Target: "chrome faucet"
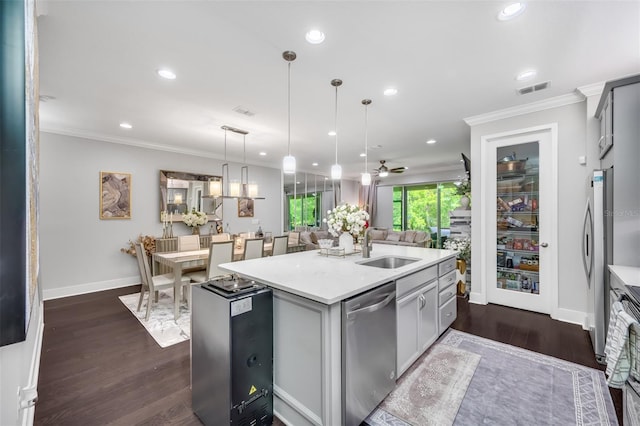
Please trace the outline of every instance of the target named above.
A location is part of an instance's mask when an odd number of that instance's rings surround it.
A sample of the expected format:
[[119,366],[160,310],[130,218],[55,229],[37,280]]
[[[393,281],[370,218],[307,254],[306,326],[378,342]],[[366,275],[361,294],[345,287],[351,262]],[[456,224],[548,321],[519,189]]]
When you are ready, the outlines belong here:
[[368,227],[365,231],[363,240],[362,251],[362,257],[364,258],[368,258],[370,257],[370,253],[372,249],[372,244],[369,240],[368,234],[371,229],[378,230],[386,230],[386,228],[370,227]]

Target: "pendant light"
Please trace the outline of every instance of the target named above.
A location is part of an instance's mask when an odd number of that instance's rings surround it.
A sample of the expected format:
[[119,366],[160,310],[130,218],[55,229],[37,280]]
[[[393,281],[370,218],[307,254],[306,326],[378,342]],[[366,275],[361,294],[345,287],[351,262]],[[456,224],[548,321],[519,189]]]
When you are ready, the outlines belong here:
[[292,156],[290,146],[291,148],[291,62],[296,59],[296,53],[292,51],[285,51],[282,55],[284,59],[288,62],[288,148],[287,155],[283,159],[283,173],[288,174],[294,174],[296,170],[296,162],[295,157]]
[[342,85],[342,80],[338,79],[333,79],[330,84],[335,87],[335,122],[334,126],[335,138],[335,164],[331,168],[331,177],[333,180],[337,180],[341,179],[342,175],[342,169],[338,162],[338,134],[337,127],[338,105],[338,87]]
[[[225,150],[224,148],[225,163],[222,167],[223,181],[223,193],[222,198],[240,198],[263,199],[265,197],[258,197],[258,185],[253,182],[249,182],[249,175],[248,166],[246,163],[246,139],[247,131],[224,125],[221,127],[225,132]],[[241,168],[240,181],[234,180],[229,181],[229,167],[226,161],[227,131],[231,131],[243,135],[243,165]],[[225,194],[224,188],[225,186],[224,182],[228,182],[228,189]]]
[[368,106],[373,102],[369,99],[365,99],[360,102],[365,106],[365,152],[364,150],[365,156],[365,166],[364,173],[362,173],[362,178],[361,183],[364,187],[370,185],[371,181],[371,175],[368,171]]

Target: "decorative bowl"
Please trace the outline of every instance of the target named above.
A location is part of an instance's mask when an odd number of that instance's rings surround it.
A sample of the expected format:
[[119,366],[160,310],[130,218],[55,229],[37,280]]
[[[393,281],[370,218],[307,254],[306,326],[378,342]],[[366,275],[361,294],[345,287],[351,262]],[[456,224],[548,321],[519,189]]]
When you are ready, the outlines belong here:
[[318,241],[318,245],[319,245],[321,249],[327,249],[332,247],[333,245],[333,240],[329,239],[319,239]]

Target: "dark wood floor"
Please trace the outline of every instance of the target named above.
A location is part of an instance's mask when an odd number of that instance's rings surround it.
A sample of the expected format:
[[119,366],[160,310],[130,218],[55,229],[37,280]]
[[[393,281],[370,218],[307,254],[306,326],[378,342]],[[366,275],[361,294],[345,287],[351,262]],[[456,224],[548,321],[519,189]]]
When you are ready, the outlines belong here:
[[[45,326],[38,389],[39,397],[35,413],[35,425],[101,425],[105,424],[126,425],[200,425],[199,419],[191,412],[191,392],[189,388],[189,343],[185,342],[163,349],[159,347],[142,326],[118,300],[118,296],[139,291],[139,286],[125,288],[48,301],[44,305]],[[456,329],[595,368],[601,368],[595,361],[587,333],[578,326],[555,321],[544,315],[493,305],[469,305],[465,299],[458,299],[458,318],[452,326]],[[618,390],[611,393],[620,419],[621,396]]]

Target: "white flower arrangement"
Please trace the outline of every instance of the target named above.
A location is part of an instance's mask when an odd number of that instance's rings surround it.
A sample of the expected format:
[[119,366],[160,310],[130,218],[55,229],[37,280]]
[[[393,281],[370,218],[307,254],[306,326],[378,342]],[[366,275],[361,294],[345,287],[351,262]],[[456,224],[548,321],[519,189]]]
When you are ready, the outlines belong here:
[[196,211],[194,207],[191,212],[182,215],[182,219],[185,224],[189,227],[197,227],[205,225],[208,221],[208,217],[206,213],[200,211]]
[[331,210],[327,210],[327,218],[323,219],[323,223],[327,223],[329,232],[336,237],[340,235],[341,233],[346,232],[354,236],[362,235],[368,225],[369,215],[368,213],[357,206],[346,203]]
[[457,257],[466,261],[470,261],[471,249],[471,243],[470,238],[451,238],[444,242],[444,249],[454,250],[459,252]]

